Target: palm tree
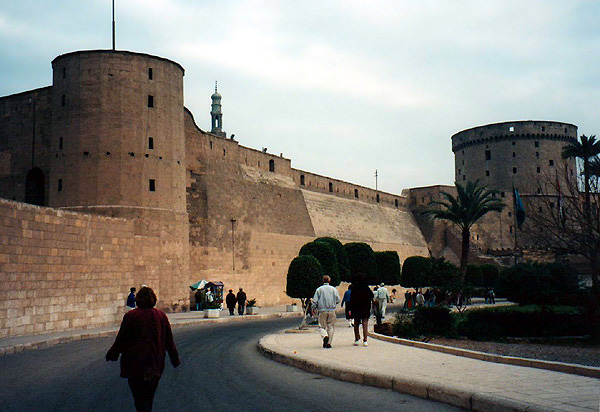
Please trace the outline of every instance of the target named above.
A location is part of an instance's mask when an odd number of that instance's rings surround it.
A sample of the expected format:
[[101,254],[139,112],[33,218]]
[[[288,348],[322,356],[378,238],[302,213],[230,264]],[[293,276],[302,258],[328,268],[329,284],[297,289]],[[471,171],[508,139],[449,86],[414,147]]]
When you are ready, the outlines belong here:
[[460,284],[463,286],[468,262],[470,245],[470,229],[477,221],[490,212],[501,212],[505,206],[501,200],[495,197],[495,192],[487,189],[479,184],[478,180],[474,182],[468,181],[465,186],[455,183],[457,193],[456,197],[446,192],[441,192],[443,200],[429,202],[429,208],[423,213],[436,219],[443,219],[455,224],[461,231],[462,240],[461,249],[460,272]]
[[588,137],[585,135],[581,135],[579,141],[575,141],[564,146],[562,150],[562,159],[575,158],[580,158],[583,162],[584,186],[584,194],[585,198],[584,211],[586,221],[589,225],[590,211],[590,177],[594,171],[593,172],[592,167],[596,162],[592,160],[600,154],[600,141],[597,141],[595,135]]

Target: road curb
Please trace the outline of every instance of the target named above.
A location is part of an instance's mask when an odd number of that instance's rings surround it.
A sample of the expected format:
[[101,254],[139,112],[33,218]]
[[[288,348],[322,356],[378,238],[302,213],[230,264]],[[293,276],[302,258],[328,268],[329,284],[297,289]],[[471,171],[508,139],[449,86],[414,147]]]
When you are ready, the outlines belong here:
[[383,374],[359,371],[338,365],[319,363],[302,357],[296,353],[286,353],[279,348],[274,340],[276,335],[269,335],[260,339],[256,347],[266,358],[301,369],[314,374],[318,374],[342,381],[388,389],[401,393],[448,404],[454,406],[477,412],[552,412],[553,408],[543,407],[525,402],[521,402],[488,393],[480,393],[467,390],[450,385],[442,385],[424,380],[405,378]]
[[422,342],[387,336],[372,332],[369,332],[369,336],[382,341],[430,350],[490,362],[535,368],[596,378],[600,378],[600,368],[575,364],[516,357],[492,354],[464,349]]
[[[115,326],[105,330],[99,331],[81,330],[75,331],[70,335],[65,336],[44,338],[44,335],[27,335],[31,338],[39,336],[40,340],[12,345],[3,347],[0,347],[0,357],[25,351],[36,350],[54,346],[61,344],[84,340],[115,336],[120,326]],[[299,317],[304,314],[297,312],[281,312],[279,313],[250,315],[210,319],[202,318],[193,319],[171,322],[172,329],[195,325],[213,325],[217,323],[231,323],[251,321],[262,320],[277,318]]]

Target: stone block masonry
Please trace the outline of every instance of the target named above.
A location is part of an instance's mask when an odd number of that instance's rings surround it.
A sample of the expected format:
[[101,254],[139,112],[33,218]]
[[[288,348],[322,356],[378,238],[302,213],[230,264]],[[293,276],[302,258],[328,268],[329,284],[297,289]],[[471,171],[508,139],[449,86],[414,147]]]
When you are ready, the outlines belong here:
[[179,225],[177,219],[169,219],[171,226],[161,230],[141,230],[143,219],[124,219],[34,206],[0,199],[0,338],[53,331],[101,327],[118,323],[124,313],[125,298],[131,286],[140,287],[143,282],[154,288],[159,296],[159,308],[174,310],[185,306],[189,301],[185,292],[188,284],[187,255],[182,255],[181,250],[187,250],[187,237],[181,236],[186,245],[182,245],[165,235],[187,231],[187,224]]

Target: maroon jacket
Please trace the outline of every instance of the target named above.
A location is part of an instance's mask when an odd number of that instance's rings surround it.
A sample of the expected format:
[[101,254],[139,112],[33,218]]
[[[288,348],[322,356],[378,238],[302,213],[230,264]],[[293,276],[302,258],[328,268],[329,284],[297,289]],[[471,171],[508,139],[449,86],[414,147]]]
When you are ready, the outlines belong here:
[[121,353],[121,377],[128,378],[149,379],[161,376],[165,366],[165,352],[168,352],[172,365],[176,368],[180,363],[178,353],[174,341],[170,325],[167,316],[161,311],[154,308],[144,309],[137,308],[126,313],[123,318],[116,340],[106,355],[107,360],[116,361]]

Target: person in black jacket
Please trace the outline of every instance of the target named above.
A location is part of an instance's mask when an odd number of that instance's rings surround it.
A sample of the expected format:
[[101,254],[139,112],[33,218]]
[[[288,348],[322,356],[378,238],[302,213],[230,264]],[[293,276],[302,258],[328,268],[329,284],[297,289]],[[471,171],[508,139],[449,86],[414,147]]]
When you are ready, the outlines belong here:
[[244,315],[245,307],[247,298],[246,294],[241,287],[240,289],[239,287],[239,292],[237,293],[238,313],[240,315]]
[[368,346],[367,342],[368,330],[368,322],[370,315],[373,298],[373,293],[365,281],[365,276],[361,273],[357,273],[354,278],[352,285],[350,300],[350,305],[353,319],[354,319],[355,346],[360,345],[360,326],[362,323],[363,331],[363,346]]
[[230,289],[226,297],[226,305],[229,310],[230,316],[234,315],[234,312],[237,301],[236,295],[234,294],[232,289]]

